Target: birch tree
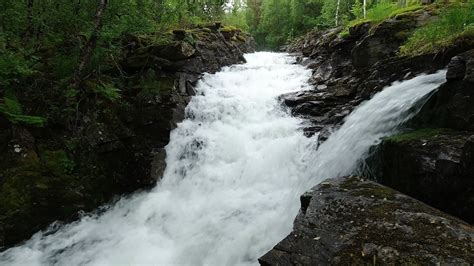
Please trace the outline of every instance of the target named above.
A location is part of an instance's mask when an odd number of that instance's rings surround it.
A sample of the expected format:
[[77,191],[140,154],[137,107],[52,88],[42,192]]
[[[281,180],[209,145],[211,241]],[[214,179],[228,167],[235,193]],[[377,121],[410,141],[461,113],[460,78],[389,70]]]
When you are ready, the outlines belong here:
[[92,54],[97,44],[97,43],[103,23],[102,24],[103,17],[109,0],[100,0],[94,17],[94,26],[93,31],[84,48],[81,53],[79,64],[74,73],[72,87],[74,88],[78,88],[81,82],[84,69],[89,63],[91,59]]

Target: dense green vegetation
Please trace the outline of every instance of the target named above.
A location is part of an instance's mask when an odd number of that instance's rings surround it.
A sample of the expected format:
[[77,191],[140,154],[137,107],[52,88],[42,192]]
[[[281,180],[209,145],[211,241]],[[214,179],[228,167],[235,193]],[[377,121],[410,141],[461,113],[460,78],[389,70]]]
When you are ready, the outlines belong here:
[[[170,35],[169,31],[175,28],[185,28],[198,24],[213,21],[228,21],[233,24],[242,24],[238,17],[243,15],[235,11],[240,9],[238,3],[233,7],[226,7],[224,0],[189,1],[171,0],[158,1],[152,0],[84,0],[71,1],[29,0],[24,1],[10,0],[0,1],[0,111],[10,122],[32,125],[42,127],[46,121],[51,121],[73,125],[74,121],[69,121],[74,115],[84,93],[94,93],[106,100],[115,101],[120,98],[120,93],[109,74],[113,71],[119,71],[118,66],[119,55],[124,49],[122,40],[128,36],[139,35],[146,35],[155,42],[166,42]],[[42,102],[37,102],[33,105],[28,103],[28,99],[46,99]],[[87,86],[86,80],[96,80]]]
[[[350,27],[365,22],[377,23],[386,19],[424,8],[421,0],[293,0],[248,0],[246,8],[240,8],[240,13],[245,13],[246,19],[235,20],[234,23],[249,30],[255,36],[260,48],[269,49],[275,49],[289,42],[293,39],[311,30],[321,30],[336,27],[344,27],[343,35]],[[450,40],[465,34],[472,34],[472,17],[474,13],[472,9],[472,0],[459,0],[455,1],[439,0],[434,5],[441,10],[444,10],[441,19],[416,33],[404,49],[402,54],[411,54],[422,53],[430,50],[439,49],[449,44]]]
[[417,30],[404,46],[402,46],[400,51],[402,55],[417,55],[427,53],[435,53],[451,46],[455,41],[464,38],[462,37],[474,36],[474,0],[471,0],[466,3],[457,3],[441,12],[439,19]]
[[365,9],[363,0],[265,0],[260,1],[249,0],[247,10],[246,10],[248,27],[255,37],[260,47],[274,49],[311,30],[315,29],[325,29],[333,27],[354,25],[362,22],[371,21],[377,22],[400,13],[411,11],[421,8],[420,1],[413,0],[409,1],[373,0],[369,0],[365,1]]
[[[70,119],[77,110],[77,106],[86,89],[106,100],[117,101],[122,97],[116,83],[108,74],[112,71],[119,71],[117,62],[120,52],[124,50],[122,39],[132,35],[145,35],[154,42],[166,42],[172,29],[189,27],[193,25],[219,21],[243,29],[252,33],[261,49],[276,49],[310,30],[343,27],[342,35],[347,34],[349,27],[368,21],[376,23],[388,18],[423,8],[420,0],[261,0],[234,1],[218,0],[194,1],[168,0],[68,1],[30,0],[24,1],[4,0],[0,4],[0,113],[13,123],[19,123],[41,127],[49,121],[74,124]],[[445,5],[439,19],[416,31],[400,51],[402,55],[414,55],[441,50],[448,46],[456,39],[474,34],[474,0],[439,1],[438,5]],[[54,102],[36,103],[34,108],[24,99],[55,99]],[[83,86],[86,79],[96,81],[90,86]],[[48,88],[47,93],[42,88]]]

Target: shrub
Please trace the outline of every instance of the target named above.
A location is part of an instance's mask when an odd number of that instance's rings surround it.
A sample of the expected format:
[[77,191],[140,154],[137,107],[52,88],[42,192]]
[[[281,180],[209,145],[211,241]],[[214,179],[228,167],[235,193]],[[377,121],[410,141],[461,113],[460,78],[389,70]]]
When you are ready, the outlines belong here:
[[3,114],[11,123],[18,124],[22,124],[40,127],[43,127],[46,121],[43,117],[24,115],[23,113],[23,109],[16,96],[12,90],[6,90],[3,100],[3,103],[0,103],[0,114]]

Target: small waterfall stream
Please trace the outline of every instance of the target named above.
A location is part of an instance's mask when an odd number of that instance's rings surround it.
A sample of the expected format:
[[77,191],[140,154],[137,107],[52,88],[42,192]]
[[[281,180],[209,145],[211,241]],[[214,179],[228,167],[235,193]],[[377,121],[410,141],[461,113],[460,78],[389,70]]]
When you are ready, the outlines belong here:
[[186,110],[188,118],[173,131],[167,150],[167,167],[163,179],[152,191],[138,194],[123,199],[98,216],[87,216],[52,233],[39,233],[22,245],[0,253],[0,265],[137,265],[141,264],[166,265],[257,265],[257,258],[270,249],[291,231],[293,220],[299,210],[299,195],[326,178],[352,173],[370,146],[379,142],[380,138],[394,133],[400,124],[409,118],[416,103],[444,81],[444,73],[420,76],[412,80],[394,84],[355,110],[346,120],[345,124],[316,150],[316,139],[306,138],[300,128],[302,120],[291,116],[280,107],[276,97],[281,94],[310,88],[306,82],[312,73],[303,67],[292,63],[294,59],[284,54],[268,53],[254,53],[246,56],[248,63],[225,68],[219,73],[204,76],[197,87],[198,96],[194,96]]

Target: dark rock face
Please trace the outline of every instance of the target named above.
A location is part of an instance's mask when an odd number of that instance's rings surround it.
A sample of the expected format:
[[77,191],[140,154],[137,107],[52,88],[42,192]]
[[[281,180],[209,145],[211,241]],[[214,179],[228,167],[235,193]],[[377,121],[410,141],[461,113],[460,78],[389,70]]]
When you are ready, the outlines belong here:
[[114,66],[121,73],[108,73],[119,80],[120,98],[114,101],[100,99],[94,91],[100,82],[87,79],[83,89],[88,92],[81,101],[73,121],[72,129],[50,120],[44,129],[12,124],[0,115],[0,249],[9,247],[30,236],[56,220],[70,221],[76,219],[78,211],[90,211],[119,195],[154,186],[161,177],[165,166],[164,146],[169,142],[170,131],[184,118],[184,109],[195,92],[194,87],[203,72],[214,73],[224,66],[244,62],[243,53],[254,52],[254,41],[250,36],[238,30],[226,30],[224,36],[219,25],[212,28],[198,28],[188,31],[176,30],[168,44],[155,44],[148,38],[128,35],[123,37],[123,55]]
[[441,86],[438,91],[433,94],[417,116],[410,122],[410,126],[417,130],[386,139],[376,150],[375,154],[368,160],[376,179],[383,184],[394,188],[444,211],[463,219],[470,223],[474,223],[474,177],[472,151],[472,144],[474,133],[474,83],[470,81],[469,74],[474,70],[474,66],[468,63],[474,61],[474,54],[472,50],[453,58],[448,66],[447,78],[448,82]]
[[460,43],[446,50],[443,54],[418,56],[413,58],[403,58],[396,56],[400,46],[414,29],[431,21],[435,17],[429,9],[422,9],[389,19],[377,25],[365,23],[350,28],[347,35],[340,35],[341,29],[333,29],[323,32],[314,31],[301,38],[288,47],[289,52],[301,54],[301,63],[313,70],[313,74],[310,83],[314,86],[314,90],[283,95],[281,101],[289,106],[293,114],[305,118],[312,123],[306,128],[308,135],[320,132],[322,141],[328,137],[326,132],[330,132],[342,122],[343,118],[362,102],[393,82],[399,80],[408,79],[425,72],[430,73],[445,67],[451,58],[456,55],[472,48],[472,44]]
[[396,56],[396,53],[401,45],[405,42],[412,30],[425,24],[432,18],[432,14],[425,10],[420,10],[415,16],[409,13],[400,15],[389,19],[372,29],[372,33],[368,35],[364,35],[362,30],[357,30],[358,35],[362,36],[351,52],[353,65],[357,70],[362,71],[370,67],[374,64],[386,58]]
[[473,42],[461,40],[440,54],[423,55],[411,58],[398,57],[397,53],[401,45],[414,29],[434,19],[436,15],[427,8],[395,17],[376,25],[365,23],[350,28],[348,33],[340,34],[341,29],[333,29],[323,32],[312,32],[287,47],[289,52],[301,54],[300,63],[313,70],[311,81],[313,90],[282,95],[280,100],[295,115],[303,117],[310,122],[305,129],[308,135],[319,134],[319,141],[323,141],[342,123],[344,118],[357,106],[394,81],[408,79],[423,73],[433,73],[449,64],[447,77],[448,82],[431,95],[419,114],[409,123],[409,127],[418,130],[387,139],[378,147],[374,147],[374,152],[367,161],[368,170],[363,174],[417,199],[410,198],[382,185],[353,178],[328,180],[301,197],[302,209],[295,221],[293,232],[258,261],[263,265],[330,265],[391,264],[466,264],[474,262],[473,252],[474,248],[473,228],[461,221],[426,205],[419,200],[472,223],[474,215],[472,208],[474,204],[473,140],[474,130],[472,73],[474,73]]
[[470,223],[474,223],[474,212],[472,208],[474,201],[474,183],[472,167],[472,142],[474,138],[474,132],[463,132],[447,130],[426,129],[412,132],[386,139],[379,147],[371,163],[378,182],[396,189]]
[[450,128],[458,130],[465,130],[474,131],[474,106],[473,102],[474,92],[474,80],[471,80],[474,72],[474,49],[453,58],[449,64],[447,76],[448,82],[441,87],[429,100],[414,120],[413,125],[422,126]]
[[266,254],[259,259],[260,265],[350,265],[383,264],[469,264],[474,262],[474,228],[463,222],[389,188],[370,181],[364,181],[354,177],[328,179],[301,197],[302,207],[295,221],[293,232]]

